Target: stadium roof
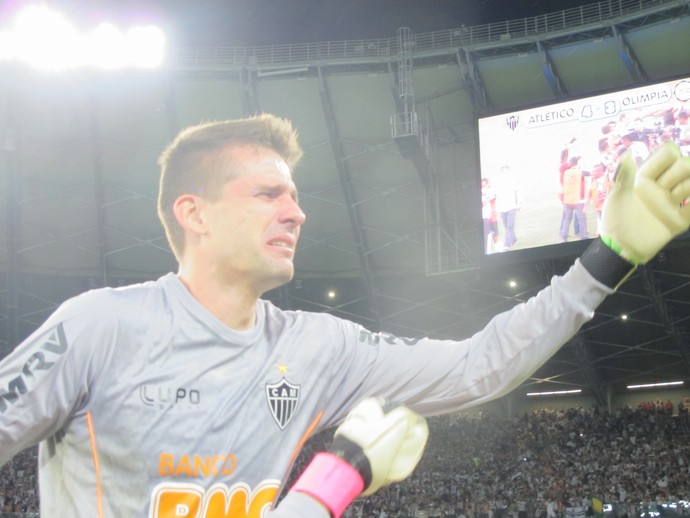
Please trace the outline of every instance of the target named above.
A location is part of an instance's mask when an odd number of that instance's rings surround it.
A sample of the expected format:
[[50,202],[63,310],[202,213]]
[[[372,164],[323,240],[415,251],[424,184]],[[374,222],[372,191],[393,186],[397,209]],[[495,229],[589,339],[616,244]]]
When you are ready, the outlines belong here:
[[[245,14],[262,36],[223,39],[221,2],[209,2],[205,19],[191,7],[169,19],[183,45],[173,39],[169,63],[158,71],[44,74],[5,64],[0,89],[0,133],[3,137],[0,188],[0,351],[7,351],[45,319],[64,298],[89,288],[153,278],[176,267],[155,214],[158,154],[180,128],[200,121],[239,117],[261,111],[272,112],[295,121],[306,155],[296,174],[302,204],[308,216],[297,255],[295,281],[270,295],[282,307],[329,312],[402,336],[467,337],[479,329],[494,315],[537,293],[553,275],[563,272],[587,244],[582,242],[535,251],[505,253],[491,261],[482,260],[479,209],[477,117],[690,76],[690,5],[681,0],[626,0],[586,4],[577,1],[561,12],[546,12],[538,1],[530,5],[540,13],[498,10],[499,2],[454,2],[436,3],[386,2],[388,10],[365,27],[357,25],[365,9],[355,15],[324,1],[283,15],[303,21],[298,33],[278,31],[274,17],[262,27],[260,13],[245,5]],[[602,304],[593,321],[522,386],[520,391],[582,388],[600,401],[631,383],[690,379],[690,240],[678,240]],[[409,111],[411,98],[427,139],[419,149],[394,130],[393,118]],[[201,28],[213,18],[217,22],[195,40],[180,35],[196,23]],[[333,39],[316,23],[329,17],[350,21],[330,28]],[[465,24],[460,6],[475,14]],[[290,41],[269,41],[266,31]],[[437,6],[438,10],[422,11],[419,4]],[[496,15],[490,21],[480,16],[488,10]],[[324,39],[295,40],[295,34]],[[249,35],[250,25],[235,29]]]

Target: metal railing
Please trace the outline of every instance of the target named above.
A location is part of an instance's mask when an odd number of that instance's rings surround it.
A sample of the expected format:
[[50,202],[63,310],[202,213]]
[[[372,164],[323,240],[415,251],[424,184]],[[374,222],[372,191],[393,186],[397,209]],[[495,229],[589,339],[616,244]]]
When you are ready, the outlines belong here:
[[[506,43],[525,37],[537,37],[561,31],[576,29],[622,17],[641,17],[651,12],[668,10],[674,7],[688,7],[688,0],[608,0],[537,16],[494,23],[432,32],[413,35],[413,55],[457,48]],[[370,62],[386,62],[396,58],[399,52],[397,37],[390,38],[245,47],[206,47],[177,49],[172,58],[172,65],[180,69],[211,69],[277,67],[286,67],[299,65],[330,63],[342,61]]]

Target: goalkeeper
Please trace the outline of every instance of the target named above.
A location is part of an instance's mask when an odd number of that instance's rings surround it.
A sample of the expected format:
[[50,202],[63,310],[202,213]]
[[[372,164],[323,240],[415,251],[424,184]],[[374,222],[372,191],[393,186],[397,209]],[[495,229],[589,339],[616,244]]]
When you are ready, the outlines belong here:
[[[158,212],[180,267],[157,280],[116,289],[97,289],[66,301],[48,320],[0,363],[0,465],[25,448],[39,442],[41,518],[143,517],[152,518],[213,518],[231,516],[261,518],[276,501],[299,448],[308,436],[342,422],[359,401],[374,396],[426,416],[455,412],[498,398],[519,385],[570,339],[637,266],[651,260],[667,243],[690,227],[690,163],[672,143],[661,147],[638,169],[629,156],[623,158],[602,212],[602,233],[566,273],[556,277],[534,297],[497,316],[471,337],[448,340],[400,337],[370,331],[355,323],[329,314],[281,310],[261,296],[292,280],[298,239],[304,219],[292,173],[302,153],[291,122],[265,113],[245,119],[207,123],[184,130],[162,155]],[[352,466],[361,477],[364,494],[394,479],[395,471],[380,473],[398,455],[376,446],[348,419],[333,452],[318,457],[286,499],[314,502],[336,515],[360,488],[349,488],[338,503],[320,476],[333,472],[340,481],[343,467]],[[355,443],[370,462],[371,479],[349,449],[343,439]],[[389,434],[399,428],[380,427],[381,445],[396,444]]]

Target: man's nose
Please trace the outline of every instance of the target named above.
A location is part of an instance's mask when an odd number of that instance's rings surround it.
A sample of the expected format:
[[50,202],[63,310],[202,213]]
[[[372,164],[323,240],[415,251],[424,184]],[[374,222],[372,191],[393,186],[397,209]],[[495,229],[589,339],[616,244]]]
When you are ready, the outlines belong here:
[[283,217],[284,220],[293,222],[296,226],[302,225],[306,219],[306,215],[302,209],[297,201],[289,197],[284,208]]

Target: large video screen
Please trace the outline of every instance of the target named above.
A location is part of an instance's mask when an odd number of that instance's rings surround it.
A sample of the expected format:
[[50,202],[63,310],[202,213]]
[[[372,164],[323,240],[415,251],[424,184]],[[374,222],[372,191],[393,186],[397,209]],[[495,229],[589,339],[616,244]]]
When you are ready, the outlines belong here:
[[593,238],[598,235],[598,218],[619,158],[628,149],[637,161],[643,160],[656,147],[668,140],[677,141],[685,155],[690,156],[690,124],[687,119],[690,108],[690,77],[642,87],[483,118],[478,121],[485,253],[490,254],[535,248]]

